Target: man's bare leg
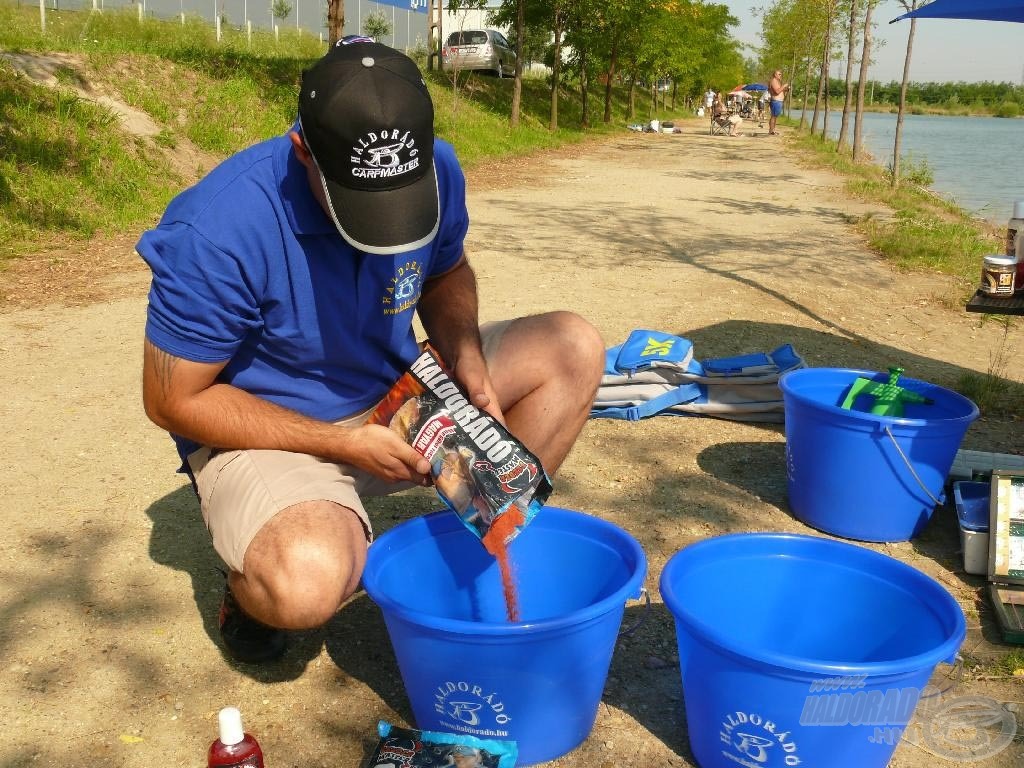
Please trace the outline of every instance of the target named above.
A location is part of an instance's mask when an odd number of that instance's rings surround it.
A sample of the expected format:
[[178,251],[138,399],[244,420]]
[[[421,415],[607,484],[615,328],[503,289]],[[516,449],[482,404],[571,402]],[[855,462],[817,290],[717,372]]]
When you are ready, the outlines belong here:
[[549,475],[553,475],[561,465],[587,420],[603,372],[605,351],[604,343],[594,327],[577,315],[567,312],[553,312],[517,319],[509,326],[489,362],[490,375],[509,429],[521,442],[539,458]]

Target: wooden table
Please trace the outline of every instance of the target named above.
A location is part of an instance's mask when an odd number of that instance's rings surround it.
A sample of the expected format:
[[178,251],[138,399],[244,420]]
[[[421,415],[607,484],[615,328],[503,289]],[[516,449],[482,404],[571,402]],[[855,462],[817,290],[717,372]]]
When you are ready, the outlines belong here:
[[1024,315],[1024,293],[1019,292],[1011,297],[993,297],[978,290],[966,305],[966,311],[994,314]]

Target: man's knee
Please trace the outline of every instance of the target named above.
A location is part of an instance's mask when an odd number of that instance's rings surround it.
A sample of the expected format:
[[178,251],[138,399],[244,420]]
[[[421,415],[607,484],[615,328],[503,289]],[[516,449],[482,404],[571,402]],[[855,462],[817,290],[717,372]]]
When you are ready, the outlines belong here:
[[262,604],[261,612],[273,626],[291,629],[317,628],[327,622],[357,587],[365,562],[366,543],[362,526],[355,514],[336,505],[331,505],[337,512],[329,518],[329,524],[317,526],[312,520],[300,525],[296,519],[296,507],[280,513],[285,518],[271,522],[273,527],[260,533],[246,553],[243,580],[249,593]]
[[267,607],[274,617],[273,624],[282,628],[305,629],[318,627],[328,622],[353,591],[351,587],[351,571],[331,562],[323,548],[298,543],[284,559],[272,567],[261,568],[259,562],[246,569],[243,579],[259,582],[258,588],[265,596]]
[[595,327],[581,316],[571,312],[559,311],[552,314],[553,332],[550,337],[550,351],[562,367],[568,366],[570,373],[582,383],[591,383],[596,387],[600,380],[604,368],[605,350],[604,341]]

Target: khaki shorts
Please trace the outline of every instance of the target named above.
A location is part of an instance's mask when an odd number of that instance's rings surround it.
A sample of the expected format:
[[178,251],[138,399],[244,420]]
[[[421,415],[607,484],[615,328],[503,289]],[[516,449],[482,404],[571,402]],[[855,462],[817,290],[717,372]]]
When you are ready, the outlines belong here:
[[[230,569],[242,573],[245,553],[257,532],[279,512],[298,503],[312,501],[330,501],[352,511],[362,523],[368,542],[372,541],[372,526],[360,499],[364,495],[385,495],[412,487],[410,483],[389,483],[351,465],[334,463],[314,456],[277,450],[244,450],[216,451],[204,446],[187,456],[200,500],[203,518],[212,537],[214,548]],[[492,361],[501,339],[512,321],[500,321],[480,326],[486,360]],[[363,424],[372,411],[372,407],[363,412],[340,420],[336,424],[352,427]]]

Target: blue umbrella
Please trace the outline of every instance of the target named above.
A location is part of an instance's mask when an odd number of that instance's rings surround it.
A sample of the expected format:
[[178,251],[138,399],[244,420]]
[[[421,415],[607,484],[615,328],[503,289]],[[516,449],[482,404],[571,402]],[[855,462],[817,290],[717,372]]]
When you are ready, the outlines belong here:
[[910,18],[945,18],[1019,22],[1024,24],[1024,0],[936,0],[918,9],[894,19],[893,22]]
[[766,85],[758,83],[751,84],[743,85],[742,90],[747,91],[766,91],[769,89]]

